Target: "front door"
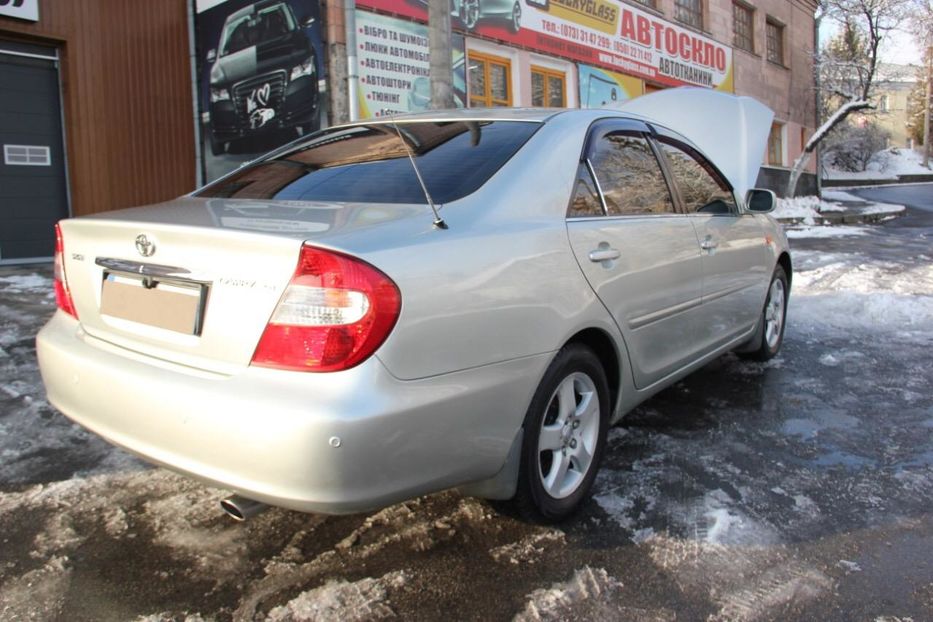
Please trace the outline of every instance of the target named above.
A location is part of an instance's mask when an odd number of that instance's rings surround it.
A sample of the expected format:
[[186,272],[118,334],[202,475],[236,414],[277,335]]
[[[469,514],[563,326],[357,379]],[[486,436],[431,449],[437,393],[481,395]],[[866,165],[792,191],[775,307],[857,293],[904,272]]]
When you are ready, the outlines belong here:
[[703,156],[687,145],[663,133],[657,137],[660,151],[664,156],[680,196],[684,211],[694,226],[703,253],[703,302],[697,334],[703,353],[711,352],[751,330],[760,315],[771,271],[769,243],[755,215],[739,210],[730,187],[714,167]]
[[56,49],[43,46],[0,41],[0,159],[0,263],[11,263],[52,257],[54,250],[54,223],[68,216],[68,204],[57,57]]

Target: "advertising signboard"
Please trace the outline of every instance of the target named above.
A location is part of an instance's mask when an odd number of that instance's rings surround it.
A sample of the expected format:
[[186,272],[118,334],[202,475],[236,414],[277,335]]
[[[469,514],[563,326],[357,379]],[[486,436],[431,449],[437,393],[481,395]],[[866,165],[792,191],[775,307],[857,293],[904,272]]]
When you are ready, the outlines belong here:
[[35,22],[39,20],[39,13],[38,0],[0,0],[0,15],[2,15]]
[[[654,14],[617,0],[452,0],[452,9],[455,28],[530,49],[670,86],[692,85],[733,92],[733,70],[732,49],[702,34],[661,18]],[[427,21],[427,5],[419,0],[357,0],[356,5],[390,12]]]
[[579,74],[580,104],[581,108],[618,108],[628,100],[643,94],[644,90],[644,82],[640,79],[615,72],[585,65],[578,65]]
[[327,101],[324,76],[324,48],[321,41],[319,3],[312,0],[195,0],[195,17],[198,87],[205,180],[211,181],[236,168],[242,163],[311,131],[319,129],[326,120]]
[[[357,10],[356,15],[359,76],[359,107],[361,119],[401,113],[422,111],[428,109],[430,101],[428,28],[422,24],[392,18],[365,11]],[[466,100],[464,45],[464,36],[455,33],[452,38],[453,84],[456,107],[463,107]]]

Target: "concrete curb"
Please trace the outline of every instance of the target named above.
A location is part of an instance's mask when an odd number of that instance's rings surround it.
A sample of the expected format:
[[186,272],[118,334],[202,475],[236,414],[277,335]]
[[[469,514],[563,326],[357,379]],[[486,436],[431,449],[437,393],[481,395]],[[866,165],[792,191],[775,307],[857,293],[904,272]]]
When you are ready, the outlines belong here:
[[[881,210],[874,208],[865,208],[851,207],[844,210],[820,212],[819,221],[812,224],[817,225],[826,225],[875,224],[905,215],[907,210],[904,206],[892,205],[891,209]],[[811,223],[805,223],[806,218],[802,217],[778,218],[778,222],[787,225],[808,225]]]
[[821,179],[821,186],[825,188],[830,188],[877,186],[933,182],[933,173],[929,174],[907,174],[901,175],[896,178],[866,179]]

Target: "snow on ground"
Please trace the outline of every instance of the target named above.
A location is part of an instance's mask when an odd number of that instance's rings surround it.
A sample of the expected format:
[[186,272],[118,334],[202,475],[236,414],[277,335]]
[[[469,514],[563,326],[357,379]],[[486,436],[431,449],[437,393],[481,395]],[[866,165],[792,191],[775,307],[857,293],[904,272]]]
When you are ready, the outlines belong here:
[[877,153],[872,157],[865,171],[859,172],[842,171],[829,166],[825,167],[825,177],[829,179],[858,180],[895,180],[899,175],[932,174],[933,170],[927,168],[922,165],[923,156],[921,152],[902,148],[891,148]]
[[929,338],[933,336],[933,264],[927,261],[918,261],[913,266],[867,259],[859,254],[828,254],[817,251],[797,251],[794,255],[795,264],[805,269],[795,272],[788,312],[788,330],[815,333],[828,330],[847,331],[854,329],[871,333],[898,331],[917,331]]
[[37,274],[31,274],[23,275],[13,274],[15,275],[0,276],[0,285],[6,293],[12,294],[26,292],[40,293],[44,292],[48,293],[52,293],[52,280],[44,276]]
[[[914,408],[921,422],[907,431],[914,438],[933,428],[928,405],[930,364],[884,377],[878,367],[878,352],[933,344],[933,265],[925,255],[898,263],[873,259],[834,240],[834,251],[795,250],[787,335],[793,347],[807,349],[818,372],[798,373],[795,351],[762,364],[722,356],[702,382],[717,388],[701,397],[689,378],[636,410],[635,423],[613,428],[592,504],[574,526],[544,527],[509,521],[480,501],[444,493],[392,506],[364,517],[305,516],[274,509],[242,525],[233,525],[216,510],[223,493],[161,469],[150,469],[70,423],[46,403],[31,348],[35,332],[54,307],[49,274],[0,275],[0,484],[0,523],[29,522],[13,544],[0,535],[0,546],[23,548],[21,559],[0,572],[0,617],[32,619],[62,617],[100,551],[116,551],[99,568],[117,568],[125,556],[134,567],[143,565],[170,598],[186,584],[196,595],[171,612],[162,604],[143,610],[145,621],[213,619],[219,610],[240,620],[378,619],[399,614],[398,600],[446,587],[430,581],[453,568],[456,575],[480,566],[526,582],[516,589],[518,620],[608,619],[621,620],[671,620],[677,617],[667,601],[653,610],[633,607],[631,596],[641,588],[623,569],[610,567],[612,556],[630,554],[648,560],[681,591],[711,604],[713,620],[779,619],[788,608],[833,596],[842,575],[861,573],[862,557],[833,558],[828,565],[798,555],[793,542],[803,534],[843,533],[851,520],[856,529],[926,503],[933,491],[933,454],[909,454],[910,441],[886,428],[885,417],[868,421],[852,411],[865,396],[877,394],[880,413]],[[627,543],[601,558],[580,559],[586,532],[580,523]],[[883,455],[867,455],[865,438],[886,437]],[[526,580],[566,564],[574,564],[556,578]],[[665,399],[674,402],[686,425],[664,411]],[[123,589],[101,578],[95,588]],[[878,238],[864,235],[851,238],[860,245]],[[847,388],[832,397],[834,382]],[[102,603],[117,595],[95,594]],[[601,541],[594,551],[614,546]]]
[[[784,548],[790,534],[827,523],[840,496],[864,505],[860,517],[885,514],[886,495],[896,490],[907,499],[923,499],[933,491],[933,455],[908,453],[901,463],[892,458],[905,448],[905,441],[879,439],[917,432],[858,417],[857,405],[866,395],[877,401],[880,414],[893,407],[888,398],[926,421],[931,363],[895,371],[898,387],[879,365],[878,355],[893,348],[922,350],[933,341],[933,263],[906,255],[902,262],[871,259],[859,252],[793,251],[795,269],[787,318],[787,339],[814,348],[815,372],[793,371],[801,363],[788,353],[763,364],[725,358],[713,376],[726,375],[739,393],[767,393],[756,385],[767,374],[779,399],[762,397],[761,413],[730,407],[727,401],[691,401],[690,378],[667,390],[675,403],[691,403],[688,421],[711,419],[717,427],[706,435],[691,437],[687,448],[681,430],[671,428],[672,415],[650,401],[628,416],[637,423],[610,432],[607,463],[597,478],[595,500],[610,519],[629,533],[629,538],[682,585],[707,590],[720,609],[711,619],[771,619],[786,602],[806,602],[832,593],[836,587],[834,571],[795,558]],[[785,449],[785,462],[763,461],[760,450],[732,440],[731,426],[747,427]],[[630,463],[615,458],[623,447],[645,447]],[[833,469],[847,473],[843,491],[833,479]],[[870,479],[884,465],[886,484]],[[880,456],[870,448],[888,446]],[[834,382],[847,388],[837,394]]]

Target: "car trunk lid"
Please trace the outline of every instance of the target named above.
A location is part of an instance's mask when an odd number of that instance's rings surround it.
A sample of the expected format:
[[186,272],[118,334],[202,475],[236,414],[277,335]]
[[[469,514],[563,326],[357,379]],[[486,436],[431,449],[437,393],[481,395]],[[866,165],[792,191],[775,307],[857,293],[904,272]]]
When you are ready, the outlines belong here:
[[420,215],[424,207],[353,205],[189,199],[62,222],[65,273],[83,330],[90,336],[126,349],[184,366],[229,375],[249,364],[258,342],[296,268],[301,246],[305,241],[353,252],[340,242],[345,233],[404,216],[414,208]]

